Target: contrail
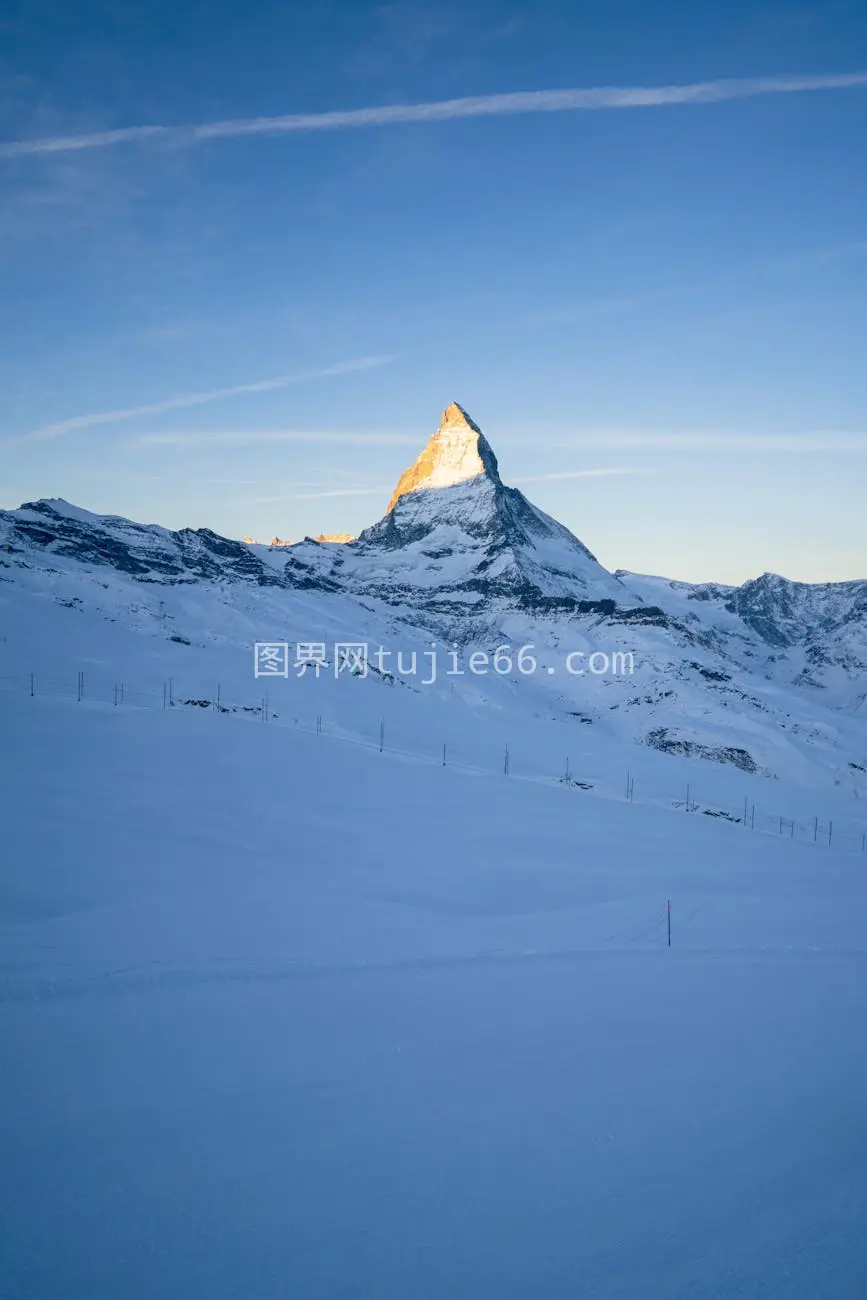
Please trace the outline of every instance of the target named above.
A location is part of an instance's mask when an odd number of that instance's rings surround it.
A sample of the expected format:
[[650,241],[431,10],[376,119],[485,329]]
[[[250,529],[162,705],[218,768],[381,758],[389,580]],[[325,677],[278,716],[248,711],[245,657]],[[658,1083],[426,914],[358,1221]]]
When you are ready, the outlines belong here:
[[279,389],[302,382],[365,370],[388,364],[396,358],[391,355],[358,358],[333,364],[321,369],[284,375],[269,379],[218,389],[178,395],[160,402],[81,415],[50,423],[21,436],[6,440],[10,442],[52,440],[78,430],[215,402],[236,396]]
[[187,126],[143,125],[85,134],[0,142],[0,158],[12,158],[109,147],[120,144],[152,140],[188,146],[208,140],[336,130],[367,127],[444,121],[452,119],[587,110],[626,109],[683,104],[711,103],[757,96],[850,88],[867,85],[867,72],[808,76],[782,76],[719,80],[657,87],[597,87],[484,95],[405,105],[393,105],[314,113],[223,120]]
[[656,469],[637,467],[614,467],[610,468],[593,468],[577,470],[571,470],[513,478],[509,481],[516,484],[536,483],[587,478],[653,474],[657,473]]

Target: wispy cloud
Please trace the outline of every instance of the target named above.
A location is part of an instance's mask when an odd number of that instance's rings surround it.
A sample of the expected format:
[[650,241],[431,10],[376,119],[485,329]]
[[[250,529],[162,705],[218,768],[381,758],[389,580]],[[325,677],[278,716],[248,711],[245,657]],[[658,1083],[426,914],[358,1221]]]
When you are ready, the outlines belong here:
[[295,429],[252,430],[237,429],[208,432],[172,432],[143,434],[131,441],[138,446],[178,446],[207,449],[216,445],[247,445],[259,443],[320,443],[373,446],[378,445],[416,445],[419,441],[419,436],[373,431],[306,430]]
[[[696,452],[773,452],[785,454],[867,452],[867,432],[812,432],[792,434],[698,431],[671,433],[648,430],[599,429],[552,436],[534,440],[534,445],[561,449],[648,450]],[[523,443],[529,435],[514,432],[498,442]]]
[[[774,433],[723,431],[664,432],[651,429],[614,427],[539,435],[533,428],[513,429],[493,434],[497,447],[531,446],[566,450],[724,452],[828,453],[867,452],[867,432],[838,432]],[[405,446],[419,448],[426,439],[426,432],[399,433],[370,430],[262,429],[233,429],[202,432],[172,431],[139,435],[131,440],[131,445],[140,447],[173,446],[207,450],[217,445],[225,446],[276,443],[373,446]],[[651,467],[603,467],[559,472],[511,479],[516,483],[551,481],[560,478],[598,477],[655,473]]]
[[[286,501],[388,494],[393,491],[393,483],[367,486],[360,485],[301,492],[296,491],[286,494],[253,498],[249,504],[268,504]],[[510,478],[509,482],[516,484],[539,483],[549,481],[656,473],[655,469],[630,467],[617,467],[613,468],[596,468],[564,471],[538,475]]]
[[141,125],[77,135],[14,140],[0,144],[0,158],[8,159],[155,141],[187,146],[218,139],[317,132],[401,124],[430,123],[456,119],[586,110],[627,109],[673,105],[712,103],[771,94],[799,93],[867,86],[867,72],[852,73],[808,76],[779,76],[721,80],[654,87],[604,87],[519,92],[466,97],[404,105],[386,105],[330,112],[221,120],[189,126]]
[[575,479],[635,475],[653,474],[659,471],[653,468],[633,467],[612,467],[608,468],[593,468],[563,471],[545,474],[512,478],[510,481],[517,484],[523,484]]
[[278,377],[219,389],[178,395],[160,402],[87,414],[50,423],[18,437],[6,440],[10,442],[49,441],[77,431],[102,425],[108,425],[152,415],[213,403],[233,397],[279,389],[303,382],[366,370],[385,365],[396,359],[393,354],[358,358],[336,363],[320,369],[283,375]]
[[393,490],[393,484],[362,487],[349,487],[336,489],[296,492],[278,495],[253,498],[249,504],[268,504],[288,501],[321,499],[328,498],[377,495],[388,494]]

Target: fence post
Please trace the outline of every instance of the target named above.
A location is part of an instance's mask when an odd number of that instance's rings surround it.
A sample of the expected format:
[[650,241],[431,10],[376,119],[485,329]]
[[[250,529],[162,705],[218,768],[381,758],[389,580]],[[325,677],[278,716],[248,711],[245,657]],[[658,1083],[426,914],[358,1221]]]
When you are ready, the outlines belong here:
[[384,719],[382,719],[380,725],[380,735],[379,752],[383,752],[384,746]]
[[570,771],[569,761],[569,757],[567,755],[566,759],[564,780],[567,785],[570,783],[571,776]]
[[31,671],[30,676],[30,696],[33,697],[35,693],[35,688],[34,675]]
[[751,819],[751,830],[754,830],[755,826],[755,805],[754,802],[752,806]]
[[667,937],[668,941],[667,946],[671,948],[671,904],[670,899],[667,902]]
[[173,679],[171,676],[168,683],[169,703],[170,708],[174,704],[173,697]]
[[81,702],[83,695],[83,670],[79,670],[78,675],[77,702]]
[[818,831],[818,819],[817,815],[814,819],[814,842],[817,841]]
[[687,812],[691,811],[690,804],[690,786],[691,785],[687,784],[686,791],[686,810]]
[[833,824],[831,820],[829,820],[828,839],[828,845],[830,849],[832,837],[832,830]]
[[162,691],[162,706],[164,712],[167,706],[167,686],[164,681]]
[[505,747],[504,762],[504,775],[509,775],[509,748],[507,743]]
[[743,820],[745,828],[746,828],[748,816],[748,801],[747,796],[745,796],[744,803],[744,815]]
[[446,765],[446,745],[444,742],[442,749],[442,766],[445,767]]

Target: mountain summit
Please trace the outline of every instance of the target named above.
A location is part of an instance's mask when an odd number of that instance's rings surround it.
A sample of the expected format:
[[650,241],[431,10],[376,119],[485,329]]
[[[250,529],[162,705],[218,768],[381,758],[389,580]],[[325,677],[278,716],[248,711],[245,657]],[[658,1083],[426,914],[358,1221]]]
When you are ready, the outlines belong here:
[[485,473],[499,484],[497,460],[490,446],[479,428],[459,404],[452,402],[443,412],[440,425],[414,463],[401,476],[387,507],[388,515],[403,495],[416,491],[453,486]]

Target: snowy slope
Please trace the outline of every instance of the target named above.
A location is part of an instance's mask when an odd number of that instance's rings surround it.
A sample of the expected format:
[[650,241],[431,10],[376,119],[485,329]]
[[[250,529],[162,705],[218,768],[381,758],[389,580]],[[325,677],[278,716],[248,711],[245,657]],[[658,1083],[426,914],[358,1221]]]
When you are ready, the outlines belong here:
[[[290,547],[245,546],[204,529],[172,531],[89,514],[61,501],[42,501],[0,514],[0,596],[8,591],[7,621],[19,618],[15,596],[31,593],[30,611],[51,602],[134,629],[180,661],[175,676],[196,661],[195,677],[218,681],[225,671],[184,651],[166,651],[167,640],[225,654],[237,679],[248,676],[253,641],[359,640],[421,655],[431,645],[461,648],[464,677],[445,683],[450,707],[462,702],[474,710],[463,732],[485,723],[514,734],[527,719],[543,719],[570,730],[555,743],[561,753],[619,754],[618,767],[635,767],[634,744],[661,752],[676,783],[673,756],[699,757],[703,767],[726,765],[815,789],[839,791],[853,806],[867,795],[867,706],[864,702],[864,584],[831,584],[821,590],[764,578],[737,590],[608,573],[579,539],[502,482],[494,452],[471,418],[454,403],[415,463],[402,475],[386,516],[348,544],[306,541]],[[505,641],[514,664],[520,647],[532,644],[536,673],[472,676],[465,663],[477,648],[490,655]],[[595,653],[606,663],[627,655],[634,671],[588,671]],[[418,681],[400,682],[407,700],[420,698]],[[30,652],[52,674],[45,645]],[[50,637],[49,648],[69,638],[68,629]],[[20,672],[33,671],[22,648]]]
[[[10,759],[0,787],[0,1038],[5,1046],[0,1082],[0,1290],[5,1300],[402,1299],[664,1300],[854,1300],[867,1292],[867,1182],[864,1155],[867,857],[865,713],[834,693],[791,681],[800,625],[834,606],[834,636],[853,637],[860,615],[841,593],[790,602],[774,626],[788,641],[772,647],[727,591],[607,574],[579,541],[502,483],[490,448],[464,412],[450,412],[436,448],[413,467],[386,518],[353,543],[250,548],[203,530],[171,531],[42,501],[0,515],[0,727]],[[254,678],[252,644],[323,642],[329,665],[318,675]],[[420,670],[334,675],[332,645],[340,639],[419,656]],[[468,672],[469,652],[534,643],[536,672]],[[566,653],[633,650],[635,675],[568,675]],[[436,680],[423,685],[432,639],[440,658]],[[462,671],[446,672],[455,639]]]
[[867,665],[867,581],[814,584],[798,583],[768,572],[735,588],[717,584],[691,584],[618,571],[618,577],[637,598],[653,601],[684,622],[703,629],[722,650],[750,668],[757,669],[815,699],[824,694],[831,705],[853,712],[865,709]]
[[[589,799],[562,788],[427,765],[307,733],[189,709],[162,711],[0,692],[0,724],[16,759],[0,788],[5,863],[0,882],[0,1029],[5,1047],[0,1099],[3,1294],[11,1300],[82,1300],[97,1295],[142,1300],[254,1300],[492,1296],[552,1300],[579,1292],[606,1300],[786,1296],[787,1300],[852,1300],[867,1287],[867,1177],[859,1143],[867,1078],[863,860],[662,810]],[[666,948],[666,899],[672,898],[673,946]]]

